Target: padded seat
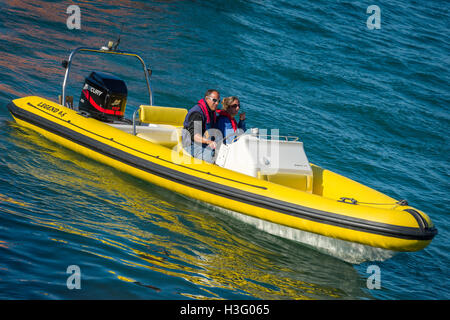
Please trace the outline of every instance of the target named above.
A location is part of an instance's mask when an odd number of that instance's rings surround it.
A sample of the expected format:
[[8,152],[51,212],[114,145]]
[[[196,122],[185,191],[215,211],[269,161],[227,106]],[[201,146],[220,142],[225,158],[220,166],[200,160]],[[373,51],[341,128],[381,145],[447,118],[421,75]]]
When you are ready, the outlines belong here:
[[149,125],[145,132],[138,132],[141,130],[137,130],[137,136],[150,141],[167,147],[172,148],[181,142],[181,133],[184,120],[189,110],[182,108],[163,107],[157,106],[141,105],[139,109],[139,119],[141,123],[148,123]]
[[139,111],[139,118],[140,122],[146,123],[159,124],[171,125],[177,127],[183,126],[183,123],[188,111],[187,109],[181,108],[164,107],[156,106],[141,105]]

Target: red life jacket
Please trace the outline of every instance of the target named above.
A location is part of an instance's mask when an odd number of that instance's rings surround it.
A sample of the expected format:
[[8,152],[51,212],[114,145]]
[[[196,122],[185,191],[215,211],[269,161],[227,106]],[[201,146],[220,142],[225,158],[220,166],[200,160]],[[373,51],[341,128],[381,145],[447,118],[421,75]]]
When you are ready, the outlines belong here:
[[[206,117],[206,123],[209,124],[211,123],[210,114],[209,116],[208,108],[206,104],[205,99],[202,99],[198,101],[198,107],[199,105],[203,113]],[[214,119],[213,123],[216,123],[216,112],[214,112]]]
[[217,110],[217,111],[220,115],[225,116],[229,119],[232,125],[234,132],[236,132],[237,128],[237,123],[235,119],[229,113],[222,109],[221,110]]

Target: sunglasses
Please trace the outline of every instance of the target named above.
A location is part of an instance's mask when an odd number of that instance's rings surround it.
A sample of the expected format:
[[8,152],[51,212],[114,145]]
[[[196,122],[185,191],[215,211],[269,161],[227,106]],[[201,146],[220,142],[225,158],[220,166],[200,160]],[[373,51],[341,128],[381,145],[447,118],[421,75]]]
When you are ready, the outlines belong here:
[[206,97],[208,98],[215,103],[218,103],[219,101],[219,99],[212,98],[210,97]]
[[231,105],[229,106],[233,108],[240,107],[240,104],[232,104],[234,105]]

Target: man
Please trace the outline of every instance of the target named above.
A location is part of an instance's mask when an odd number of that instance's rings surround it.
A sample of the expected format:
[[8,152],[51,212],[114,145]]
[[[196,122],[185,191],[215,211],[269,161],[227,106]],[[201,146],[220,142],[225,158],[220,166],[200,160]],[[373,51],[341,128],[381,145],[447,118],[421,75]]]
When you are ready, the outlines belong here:
[[190,109],[184,121],[183,140],[183,148],[187,151],[194,157],[201,159],[208,162],[213,163],[214,155],[214,151],[217,146],[208,130],[216,128],[216,110],[220,100],[220,94],[217,90],[211,89],[206,91],[204,98],[198,101],[199,102]]

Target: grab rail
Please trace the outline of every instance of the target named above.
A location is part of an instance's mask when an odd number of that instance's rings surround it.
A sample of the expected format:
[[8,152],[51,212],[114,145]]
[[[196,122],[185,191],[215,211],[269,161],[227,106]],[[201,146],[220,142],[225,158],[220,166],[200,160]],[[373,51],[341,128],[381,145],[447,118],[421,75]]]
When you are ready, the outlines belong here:
[[136,125],[136,116],[140,110],[140,107],[138,107],[134,112],[132,118],[133,131],[133,135],[136,135],[137,134]]
[[280,140],[289,142],[290,141],[292,142],[299,141],[300,138],[296,136],[285,136],[281,135],[259,134],[260,133],[254,129],[258,128],[254,128],[250,129],[250,132],[243,132],[239,134],[239,133],[234,132],[228,135],[221,140],[221,141],[225,141],[231,137],[236,136],[233,140],[233,142],[236,142],[241,137],[246,135],[255,136],[262,139],[269,140]]
[[[299,139],[299,137],[294,136],[290,136],[272,135],[259,135],[258,133],[258,137],[263,139],[266,138],[266,140],[276,140],[292,141],[292,142],[300,140]],[[274,138],[278,138],[279,139],[274,139]],[[270,139],[269,138],[270,136]]]

